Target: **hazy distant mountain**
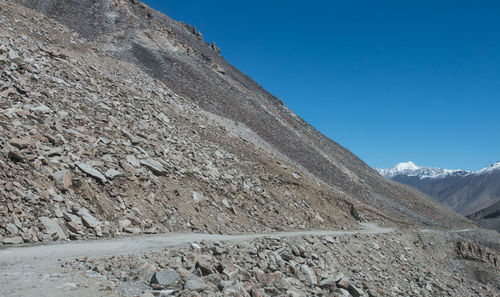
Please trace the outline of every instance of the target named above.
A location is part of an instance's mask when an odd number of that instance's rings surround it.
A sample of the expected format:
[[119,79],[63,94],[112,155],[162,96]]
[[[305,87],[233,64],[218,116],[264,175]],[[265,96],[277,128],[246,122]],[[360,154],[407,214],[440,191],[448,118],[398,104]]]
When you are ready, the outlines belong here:
[[496,204],[500,201],[500,162],[495,163],[487,167],[477,171],[454,170],[448,169],[425,167],[416,166],[412,161],[398,164],[392,168],[388,169],[377,169],[379,173],[386,177],[399,182],[413,186],[462,214],[470,217],[477,221],[482,218],[481,214],[488,215],[495,212],[493,208],[488,211],[476,213]]

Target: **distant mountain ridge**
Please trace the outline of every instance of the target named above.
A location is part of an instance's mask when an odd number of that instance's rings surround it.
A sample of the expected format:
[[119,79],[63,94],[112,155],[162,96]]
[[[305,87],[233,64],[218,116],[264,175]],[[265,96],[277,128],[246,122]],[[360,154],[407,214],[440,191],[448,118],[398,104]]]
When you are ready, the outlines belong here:
[[411,161],[406,162],[402,162],[397,164],[392,168],[388,169],[381,169],[377,168],[377,171],[382,175],[388,178],[392,178],[398,175],[417,176],[422,179],[427,178],[445,178],[451,176],[457,176],[478,175],[490,173],[496,171],[500,171],[500,161],[492,164],[482,169],[475,171],[468,171],[460,169],[445,169],[437,167],[427,167],[425,166],[421,167],[416,165]]
[[[412,161],[400,163],[389,169],[377,169],[378,172],[385,177],[401,183],[411,185],[434,198],[441,203],[487,227],[498,229],[499,224],[491,221],[500,219],[491,215],[497,211],[496,210],[500,200],[500,162],[497,162],[477,171],[469,171],[457,169],[447,169],[416,166]],[[487,221],[482,216],[488,216],[488,225],[482,224]]]

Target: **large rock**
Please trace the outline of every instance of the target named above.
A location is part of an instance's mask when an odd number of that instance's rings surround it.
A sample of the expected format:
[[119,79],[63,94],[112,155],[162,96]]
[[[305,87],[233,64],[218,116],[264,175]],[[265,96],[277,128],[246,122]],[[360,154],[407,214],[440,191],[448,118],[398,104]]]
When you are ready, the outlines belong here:
[[84,163],[78,162],[80,163],[76,163],[76,166],[85,173],[90,176],[94,178],[103,183],[105,183],[107,180],[105,176],[100,172],[92,167]]
[[61,170],[63,171],[58,171],[53,174],[53,177],[56,188],[61,191],[65,191],[69,189],[70,188],[72,183],[71,180],[71,174],[69,170]]
[[67,237],[63,230],[59,225],[55,219],[51,219],[47,217],[40,217],[39,219],[42,224],[45,228],[46,229],[46,233],[51,235],[56,234],[57,234],[58,239],[63,240],[65,240]]
[[108,169],[105,173],[106,178],[109,178],[107,179],[112,180],[123,175],[123,173],[114,169],[110,168],[112,169]]
[[2,241],[3,244],[20,244],[24,243],[24,240],[19,236],[14,236],[16,237],[12,237],[4,238]]
[[200,279],[198,278],[193,278],[188,280],[187,280],[184,286],[184,289],[192,291],[202,291],[210,287],[209,286],[209,285]]
[[307,282],[310,284],[317,285],[317,280],[315,272],[306,264],[303,264],[301,267],[302,272],[304,276],[306,282]]
[[164,175],[168,172],[163,166],[163,165],[156,161],[152,159],[147,159],[145,160],[141,160],[140,163],[147,168],[157,175]]
[[150,281],[151,284],[155,284],[163,286],[168,286],[173,284],[180,280],[180,278],[178,274],[175,270],[171,269],[167,269],[167,270],[159,272],[156,272],[152,277]]
[[6,230],[12,235],[16,235],[19,231],[19,230],[16,225],[12,224],[13,223],[8,223],[6,226]]
[[8,57],[11,63],[18,65],[20,65],[24,64],[24,61],[20,56],[15,50],[11,49],[8,53]]
[[96,228],[100,226],[101,224],[102,223],[98,220],[92,215],[90,213],[86,208],[80,208],[77,213],[81,218],[84,225],[91,228]]

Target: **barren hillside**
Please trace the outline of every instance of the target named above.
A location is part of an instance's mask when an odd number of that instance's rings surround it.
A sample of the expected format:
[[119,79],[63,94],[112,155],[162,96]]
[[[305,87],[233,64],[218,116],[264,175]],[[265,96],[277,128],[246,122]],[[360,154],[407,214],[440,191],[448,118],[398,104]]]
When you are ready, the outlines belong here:
[[[71,187],[62,190],[53,189],[50,195],[65,204],[66,194],[82,200],[79,204],[89,210],[109,230],[145,231],[191,229],[205,231],[287,229],[348,225],[356,220],[377,220],[400,225],[424,225],[438,227],[467,226],[470,222],[439,205],[418,191],[386,180],[350,152],[321,134],[294,114],[280,101],[225,61],[216,45],[208,45],[196,28],[175,21],[137,1],[13,1],[35,9],[63,24],[66,28],[26,11],[27,17],[7,15],[6,22],[16,26],[15,31],[23,34],[26,39],[20,40],[11,32],[5,32],[6,48],[16,50],[29,67],[12,70],[31,88],[23,94],[17,91],[18,101],[8,100],[6,109],[25,109],[32,92],[39,92],[38,102],[49,108],[43,114],[41,123],[24,114],[11,111],[8,115],[19,120],[21,130],[5,127],[4,142],[29,135],[31,143],[26,149],[41,163],[40,168],[25,168],[45,180],[45,184],[31,187],[35,197],[55,186],[48,178],[67,169],[72,177]],[[37,159],[47,144],[65,149],[58,155]],[[107,178],[79,178],[90,174],[80,162],[97,170]],[[30,61],[38,68],[40,80],[32,86]],[[117,170],[116,180],[104,175],[110,169]],[[56,141],[43,143],[44,133],[49,133]],[[80,210],[65,206],[62,211],[74,214]],[[28,186],[18,181],[16,188],[26,192]],[[57,164],[49,160],[58,157]],[[47,165],[52,170],[40,170]],[[53,135],[62,135],[63,141]],[[57,55],[49,54],[53,48]]]

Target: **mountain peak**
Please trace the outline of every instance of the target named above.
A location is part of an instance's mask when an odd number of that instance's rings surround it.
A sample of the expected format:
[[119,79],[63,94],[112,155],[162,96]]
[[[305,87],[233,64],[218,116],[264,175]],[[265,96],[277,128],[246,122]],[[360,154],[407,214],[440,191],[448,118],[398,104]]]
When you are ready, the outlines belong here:
[[416,164],[411,161],[407,161],[409,162],[402,162],[397,164],[392,168],[399,171],[410,170],[418,170],[420,167],[416,165]]

